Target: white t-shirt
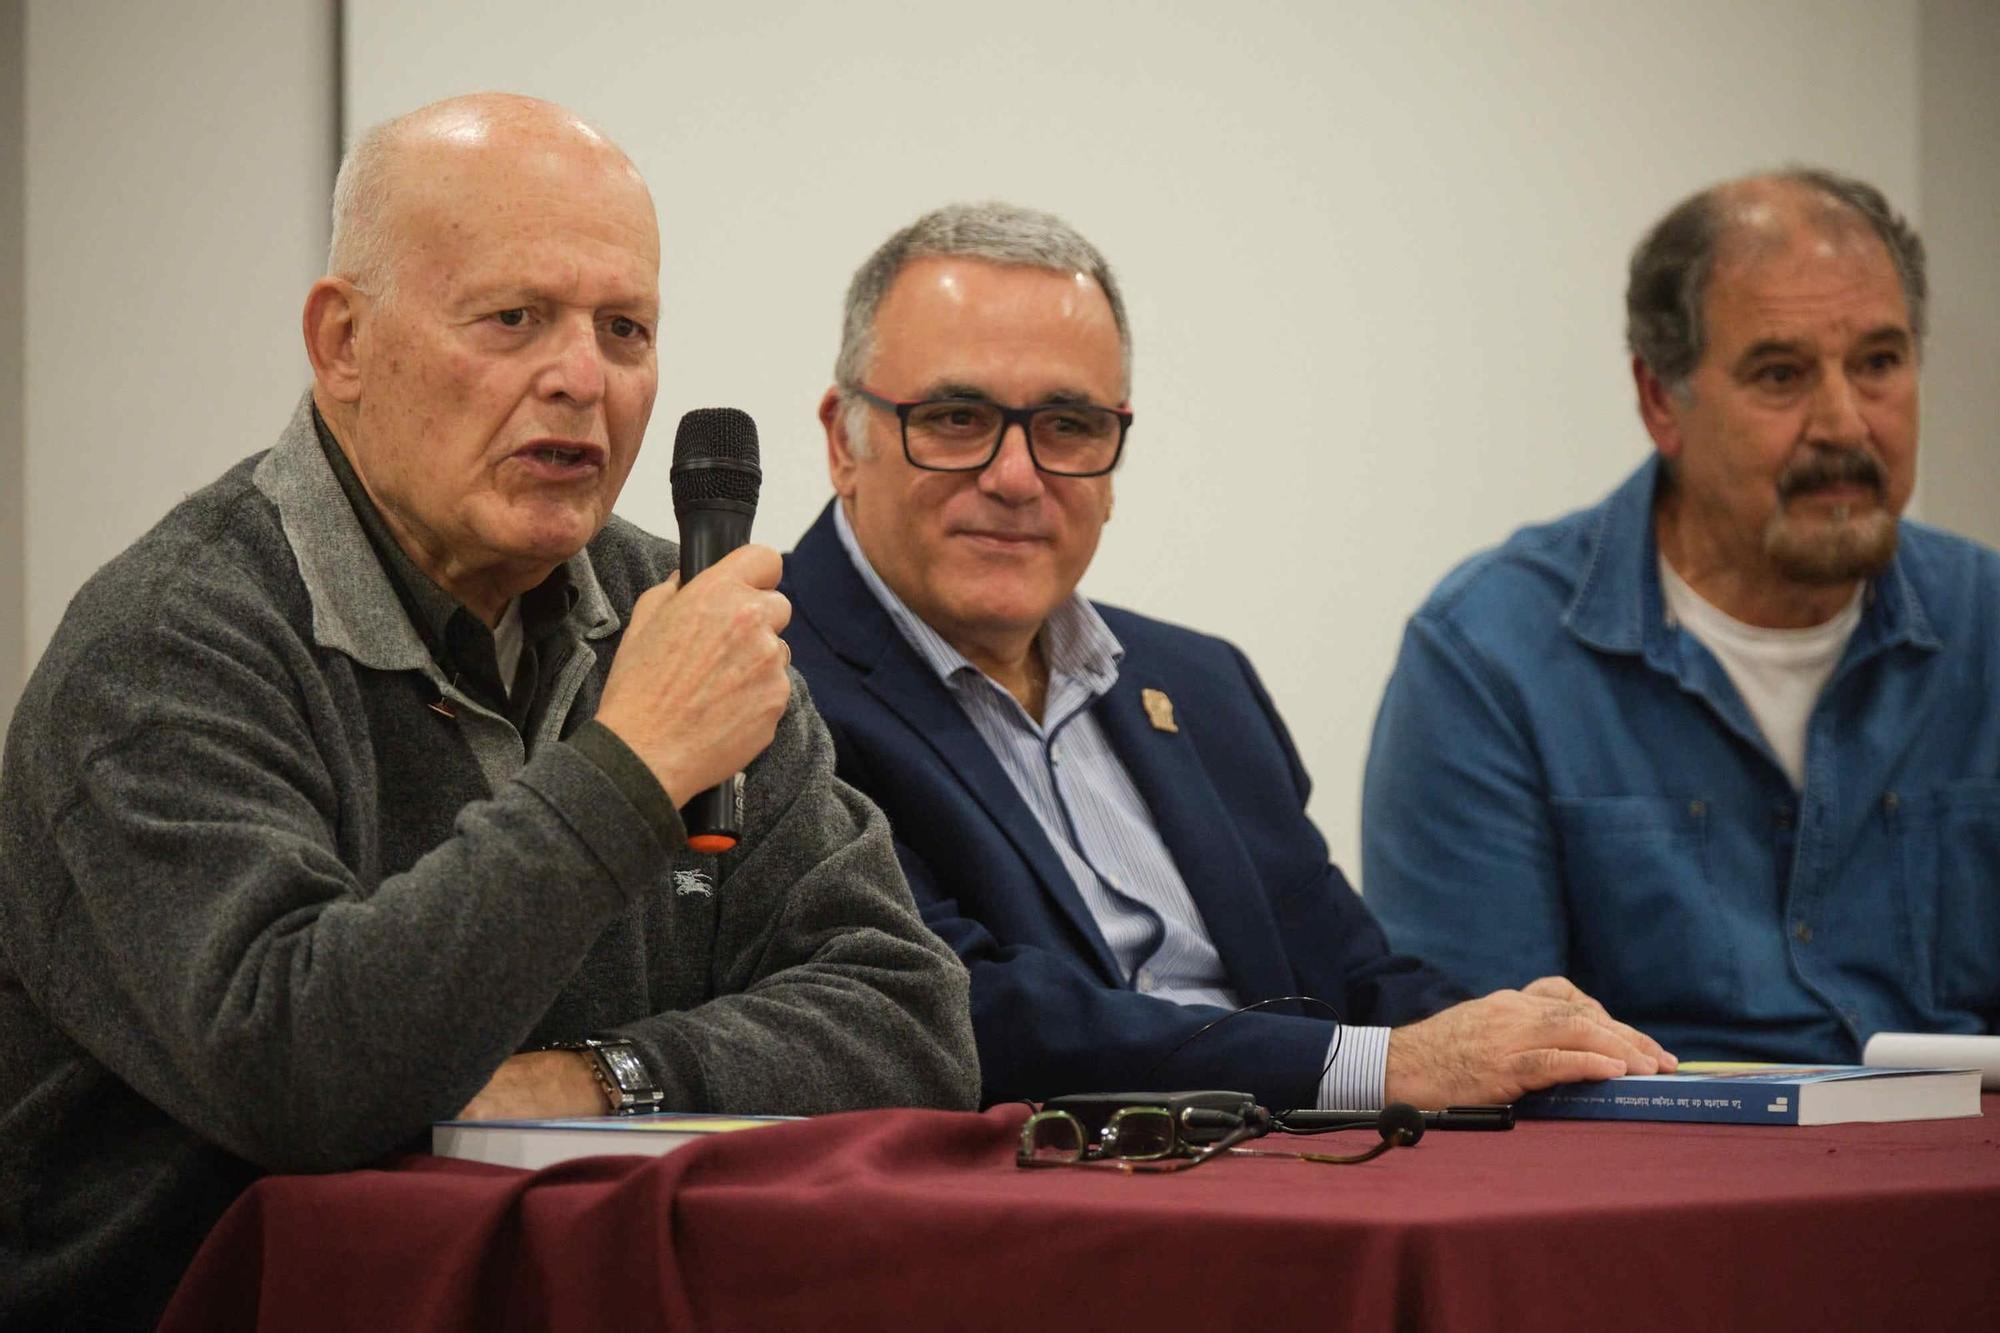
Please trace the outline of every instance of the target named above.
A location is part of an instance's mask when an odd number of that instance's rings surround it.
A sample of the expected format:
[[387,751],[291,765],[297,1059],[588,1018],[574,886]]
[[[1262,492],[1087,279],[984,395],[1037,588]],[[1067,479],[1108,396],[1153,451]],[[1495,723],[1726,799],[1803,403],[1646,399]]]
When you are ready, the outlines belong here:
[[1820,625],[1799,629],[1764,628],[1737,621],[1702,598],[1671,566],[1663,554],[1659,558],[1660,578],[1669,615],[1714,654],[1738,691],[1796,790],[1803,785],[1808,722],[1817,698],[1838,663],[1860,619],[1865,584],[1840,613]]

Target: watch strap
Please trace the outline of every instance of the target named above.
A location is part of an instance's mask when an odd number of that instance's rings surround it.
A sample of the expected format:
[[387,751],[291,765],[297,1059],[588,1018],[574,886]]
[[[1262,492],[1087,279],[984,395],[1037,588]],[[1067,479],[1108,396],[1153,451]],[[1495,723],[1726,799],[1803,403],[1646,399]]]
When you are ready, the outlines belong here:
[[543,1049],[574,1051],[586,1056],[593,1074],[606,1097],[613,1115],[630,1115],[658,1111],[665,1095],[648,1070],[634,1043],[625,1038],[585,1039],[553,1043]]

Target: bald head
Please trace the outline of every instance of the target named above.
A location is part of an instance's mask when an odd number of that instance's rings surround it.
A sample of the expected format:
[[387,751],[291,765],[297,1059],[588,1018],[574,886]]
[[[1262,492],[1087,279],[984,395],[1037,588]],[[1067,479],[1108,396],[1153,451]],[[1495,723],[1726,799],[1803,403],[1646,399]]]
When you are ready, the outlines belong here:
[[1801,168],[1747,177],[1713,186],[1685,199],[1656,224],[1632,255],[1627,294],[1627,340],[1633,354],[1670,389],[1681,390],[1705,350],[1704,305],[1716,270],[1762,259],[1805,238],[1838,249],[1884,247],[1902,285],[1912,331],[1921,340],[1925,327],[1925,256],[1921,240],[1879,190],[1865,182],[1825,170]]
[[651,217],[651,198],[631,161],[604,133],[565,108],[540,99],[505,93],[475,93],[435,102],[366,130],[343,158],[334,190],[328,272],[387,300],[397,287],[399,254],[413,241],[421,242],[436,194],[483,167],[505,173],[523,188],[532,188],[536,174],[546,178],[562,170],[613,178],[624,176]]
[[1720,185],[1711,192],[1709,206],[1715,218],[1716,242],[1713,266],[1718,271],[1755,263],[1802,240],[1826,250],[1870,249],[1887,244],[1860,211],[1820,186],[1793,176],[1759,176]]
[[344,163],[337,188],[331,271],[309,290],[301,324],[315,376],[314,403],[397,542],[437,584],[492,625],[511,598],[536,585],[600,531],[638,452],[657,385],[659,234],[651,198],[633,165],[604,135],[561,108],[529,98],[486,94],[433,104],[367,133]]

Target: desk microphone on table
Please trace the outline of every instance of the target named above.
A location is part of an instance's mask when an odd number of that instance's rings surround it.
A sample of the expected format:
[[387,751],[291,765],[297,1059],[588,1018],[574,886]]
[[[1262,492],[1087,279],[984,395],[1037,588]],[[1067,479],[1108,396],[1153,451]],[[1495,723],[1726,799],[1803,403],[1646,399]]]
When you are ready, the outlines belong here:
[[1509,1105],[1462,1106],[1420,1111],[1403,1103],[1397,1103],[1381,1112],[1354,1110],[1296,1110],[1283,1113],[1277,1127],[1290,1133],[1320,1133],[1373,1127],[1381,1129],[1388,1112],[1399,1108],[1418,1118],[1420,1129],[1508,1131],[1514,1127],[1513,1107]]
[[[1314,1154],[1300,1154],[1311,1161],[1338,1164],[1356,1164],[1372,1160],[1392,1148],[1413,1146],[1424,1136],[1425,1126],[1421,1112],[1409,1104],[1399,1102],[1388,1105],[1368,1119],[1380,1136],[1380,1142],[1359,1153],[1341,1156]],[[1287,1123],[1293,1121],[1299,1113],[1290,1113],[1283,1119]]]

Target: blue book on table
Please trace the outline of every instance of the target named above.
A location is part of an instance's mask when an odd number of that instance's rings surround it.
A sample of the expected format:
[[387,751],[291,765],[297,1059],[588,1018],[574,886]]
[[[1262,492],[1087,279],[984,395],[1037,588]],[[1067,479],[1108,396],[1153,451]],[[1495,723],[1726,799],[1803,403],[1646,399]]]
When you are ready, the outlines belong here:
[[1604,1119],[1804,1125],[1865,1121],[1872,1122],[1968,1117],[1980,1115],[1980,1073],[1976,1070],[1926,1069],[1685,1061],[1674,1074],[1632,1075],[1604,1081],[1566,1085],[1527,1095],[1516,1104],[1516,1116],[1527,1118]]

